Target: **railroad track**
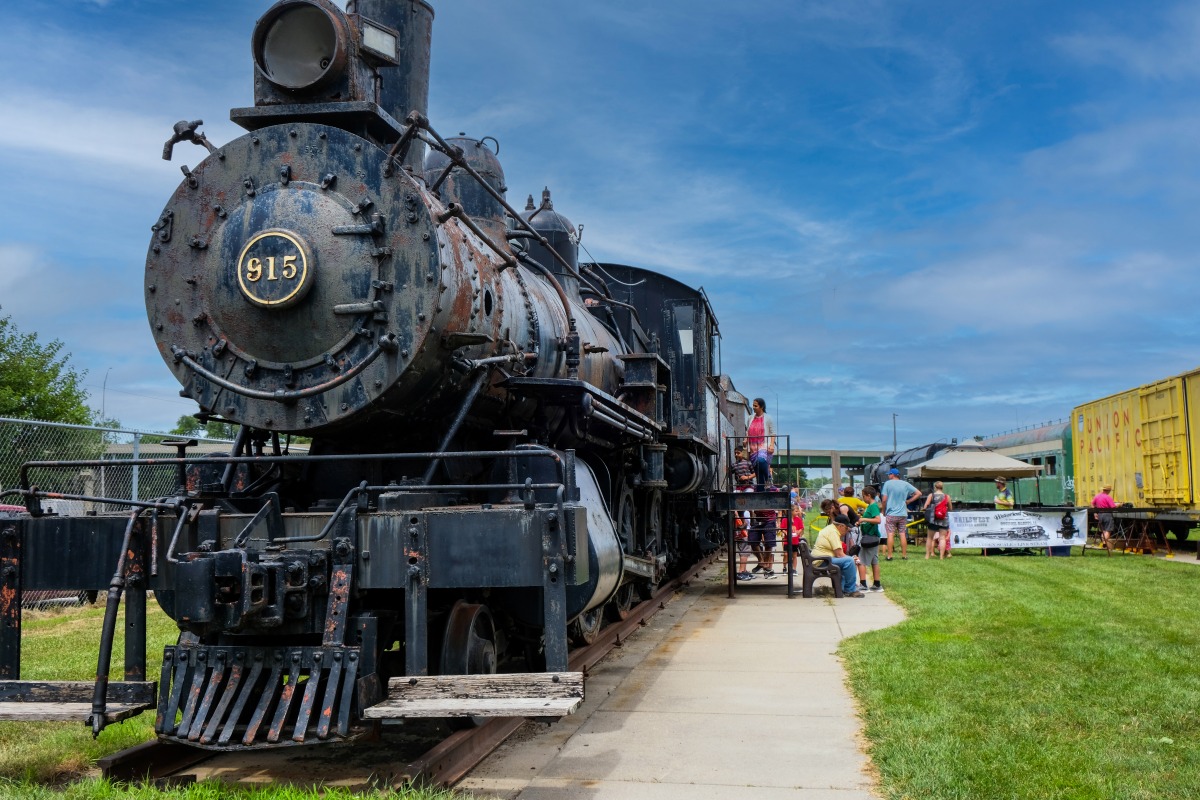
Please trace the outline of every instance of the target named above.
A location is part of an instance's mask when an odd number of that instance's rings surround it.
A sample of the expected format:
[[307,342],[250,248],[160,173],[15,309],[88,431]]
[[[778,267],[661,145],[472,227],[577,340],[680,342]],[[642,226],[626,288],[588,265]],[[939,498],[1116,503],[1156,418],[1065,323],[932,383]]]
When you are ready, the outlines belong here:
[[[499,746],[528,722],[527,718],[495,718],[478,727],[455,732],[394,772],[396,783],[410,782],[447,787],[453,786]],[[98,765],[104,777],[115,782],[145,782],[163,785],[191,782],[196,777],[188,771],[203,766],[208,771],[213,764],[230,757],[245,756],[241,754],[220,753],[171,742],[150,741],[100,759]],[[586,676],[599,661],[665,607],[672,594],[686,585],[715,560],[716,553],[703,559],[683,574],[665,583],[647,600],[632,608],[626,619],[606,626],[593,644],[573,650],[568,659],[569,671],[582,671]]]

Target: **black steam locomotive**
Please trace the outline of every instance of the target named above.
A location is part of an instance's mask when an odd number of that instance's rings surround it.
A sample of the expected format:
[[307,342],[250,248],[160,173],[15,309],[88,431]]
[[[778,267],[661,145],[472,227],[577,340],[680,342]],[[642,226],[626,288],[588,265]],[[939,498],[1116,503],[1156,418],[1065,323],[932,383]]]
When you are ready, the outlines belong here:
[[[153,339],[201,417],[239,423],[237,443],[227,457],[188,458],[189,442],[177,442],[178,493],[152,502],[127,501],[128,512],[69,518],[41,513],[38,470],[84,468],[89,462],[26,464],[21,493],[30,513],[0,530],[0,705],[34,701],[90,721],[92,728],[155,707],[157,734],[217,750],[350,738],[366,718],[485,714],[497,681],[541,711],[496,710],[497,715],[566,713],[579,699],[555,706],[545,676],[566,682],[568,641],[592,641],[606,617],[620,618],[670,572],[714,546],[723,533],[710,499],[725,469],[722,437],[745,434],[745,402],[719,370],[718,327],[705,293],[643,268],[579,262],[576,230],[544,194],[520,211],[508,204],[503,170],[488,139],[442,138],[425,118],[433,9],[423,0],[351,0],[344,12],[327,0],[279,0],[257,23],[252,37],[255,106],[230,112],[248,133],[218,148],[193,123],[179,122],[163,153],[188,142],[206,148],[154,224],[145,271],[145,297]],[[32,684],[19,679],[21,591],[63,587],[109,591],[96,683]],[[180,625],[179,643],[167,648],[157,688],[144,672],[146,591]],[[124,599],[125,680],[109,680],[108,664]],[[304,453],[289,442],[297,434],[312,439]]]

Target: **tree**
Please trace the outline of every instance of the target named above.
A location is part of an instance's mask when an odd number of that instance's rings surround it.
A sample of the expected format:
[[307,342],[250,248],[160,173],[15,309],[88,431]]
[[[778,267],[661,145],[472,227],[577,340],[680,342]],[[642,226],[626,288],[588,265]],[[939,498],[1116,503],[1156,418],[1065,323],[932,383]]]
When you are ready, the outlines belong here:
[[62,352],[63,343],[57,339],[43,345],[34,334],[22,334],[13,323],[9,315],[0,318],[0,416],[68,423],[87,424],[93,421],[94,415],[85,402],[87,394],[81,386],[87,371],[77,371],[68,363],[70,355]]
[[[234,423],[211,420],[204,425],[192,415],[184,415],[179,418],[175,426],[169,433],[179,436],[224,440],[235,440],[240,426]],[[286,436],[287,440],[292,444],[303,445],[311,444],[313,440],[309,437],[291,434]]]
[[197,436],[213,439],[236,439],[238,425],[232,423],[210,420],[207,424],[203,424],[192,415],[184,415],[179,418],[175,426],[170,433],[193,438]]
[[190,437],[202,435],[203,430],[203,426],[193,415],[184,415],[179,418],[175,426],[171,429],[170,433],[186,437]]

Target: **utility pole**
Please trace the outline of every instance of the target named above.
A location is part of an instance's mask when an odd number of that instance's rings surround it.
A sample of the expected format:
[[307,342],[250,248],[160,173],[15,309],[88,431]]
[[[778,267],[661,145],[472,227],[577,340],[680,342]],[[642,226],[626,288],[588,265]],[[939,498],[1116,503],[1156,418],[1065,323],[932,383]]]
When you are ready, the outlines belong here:
[[[782,433],[781,418],[780,408],[778,402],[778,394],[777,392],[773,394],[773,399],[775,406],[775,426],[777,433]],[[782,457],[781,439],[778,435],[776,438],[775,444],[778,454]]]
[[893,453],[898,452],[897,447],[896,422],[898,414],[894,412],[892,413],[893,421]]
[[106,389],[107,379],[112,368],[113,367],[109,367],[106,372],[105,376],[102,383],[102,397],[101,420],[105,420],[106,400]]

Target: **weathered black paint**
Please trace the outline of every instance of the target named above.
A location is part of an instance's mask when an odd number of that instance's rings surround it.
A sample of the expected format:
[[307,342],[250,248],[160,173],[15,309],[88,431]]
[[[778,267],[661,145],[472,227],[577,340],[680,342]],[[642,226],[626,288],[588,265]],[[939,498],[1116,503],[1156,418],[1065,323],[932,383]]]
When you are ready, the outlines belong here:
[[[144,273],[147,314],[159,352],[203,416],[242,424],[232,457],[158,461],[180,473],[176,497],[126,504],[156,522],[153,531],[137,526],[123,548],[126,516],[21,518],[1,555],[0,671],[19,675],[20,588],[124,589],[127,633],[126,677],[144,676],[144,592],[149,589],[182,631],[163,662],[156,729],[160,736],[215,748],[261,747],[352,736],[362,708],[378,699],[388,678],[458,669],[487,671],[522,648],[526,669],[567,669],[567,623],[583,614],[623,613],[662,576],[711,546],[718,519],[709,504],[726,417],[716,406],[724,392],[713,344],[718,327],[703,292],[637,267],[578,264],[578,230],[546,201],[525,219],[508,203],[495,143],[464,137],[446,141],[425,118],[431,9],[419,0],[357,0],[344,14],[326,0],[285,0],[266,13],[256,35],[255,107],[231,115],[250,132],[218,148],[185,120],[170,142],[202,144],[210,154],[186,175],[153,227]],[[262,60],[263,30],[294,9],[326,17],[342,49],[292,87]],[[398,34],[403,63],[368,54],[356,38],[371,19]],[[281,431],[313,435],[306,454],[281,455]],[[466,608],[480,627],[455,651]],[[39,497],[22,470],[27,508],[39,514]],[[90,462],[62,462],[37,468],[77,470]],[[104,676],[98,676],[94,702],[104,705]],[[425,146],[435,150],[423,177]]]

